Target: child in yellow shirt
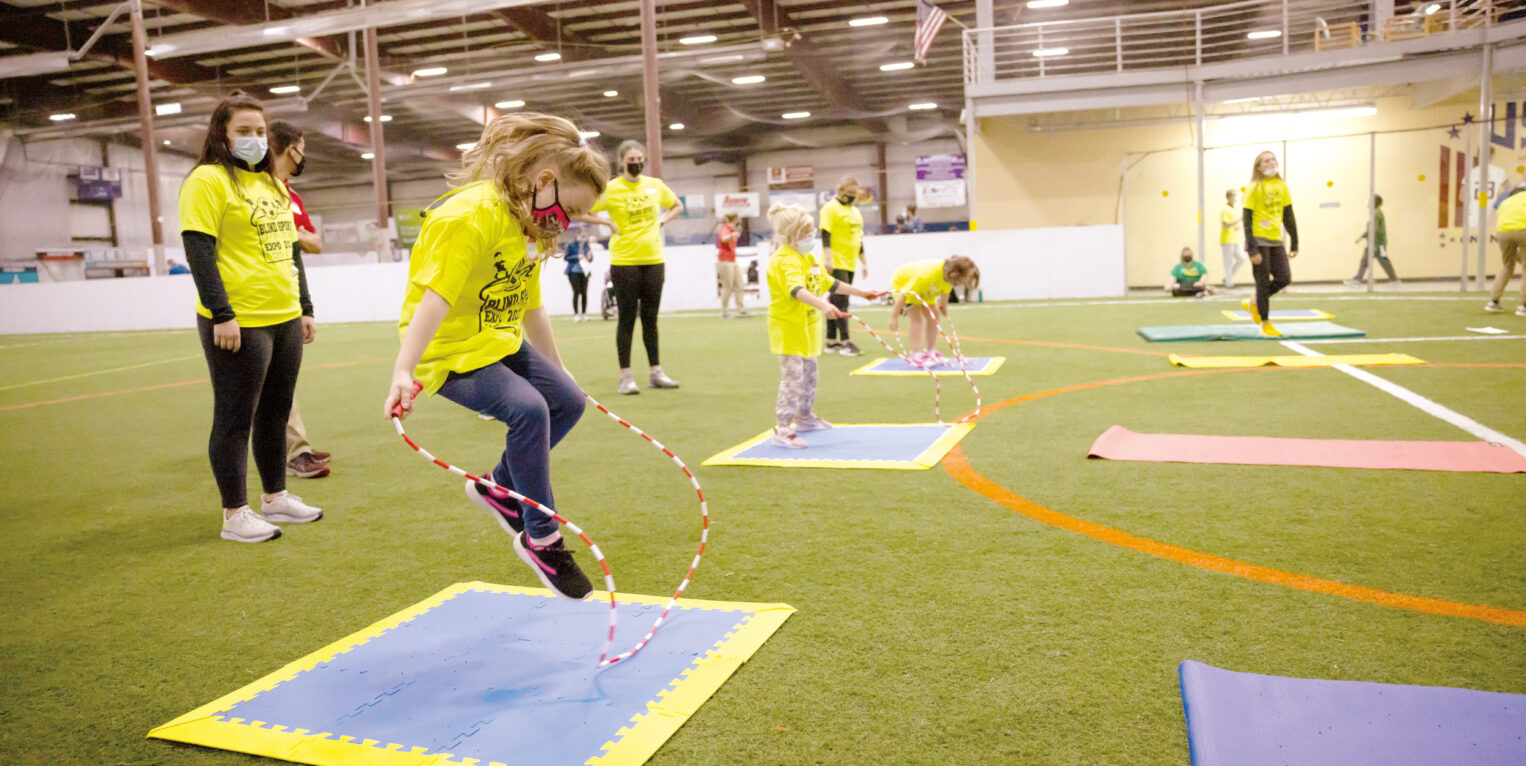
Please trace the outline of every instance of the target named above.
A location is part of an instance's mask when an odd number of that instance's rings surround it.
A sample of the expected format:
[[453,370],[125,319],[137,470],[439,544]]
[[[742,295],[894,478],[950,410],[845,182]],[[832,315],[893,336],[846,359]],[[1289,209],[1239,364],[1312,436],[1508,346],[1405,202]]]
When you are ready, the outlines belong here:
[[892,278],[892,291],[896,297],[891,312],[889,330],[893,334],[897,331],[901,314],[910,314],[910,352],[907,361],[916,366],[933,366],[943,362],[942,356],[936,350],[937,320],[928,307],[932,306],[938,314],[946,317],[950,291],[957,285],[965,287],[967,295],[979,288],[980,271],[969,257],[955,255],[945,259],[928,259],[910,262],[896,269]]
[[795,449],[807,447],[799,432],[830,429],[832,425],[813,411],[818,372],[818,358],[822,352],[824,327],[823,318],[834,319],[843,314],[819,295],[841,294],[854,295],[872,300],[882,294],[860,289],[825,274],[811,254],[817,232],[811,214],[796,206],[774,205],[768,214],[777,247],[767,262],[767,278],[770,300],[767,319],[771,352],[779,356],[781,377],[776,406],[776,427],[771,441],[774,445]]

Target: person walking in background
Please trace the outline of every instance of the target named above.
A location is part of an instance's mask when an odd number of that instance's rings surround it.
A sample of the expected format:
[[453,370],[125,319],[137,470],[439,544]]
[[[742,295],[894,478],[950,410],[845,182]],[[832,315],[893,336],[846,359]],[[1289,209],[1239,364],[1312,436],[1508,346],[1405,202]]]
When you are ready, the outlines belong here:
[[738,316],[745,317],[751,315],[744,309],[743,298],[745,287],[742,273],[736,261],[737,254],[736,249],[740,235],[737,229],[738,213],[732,212],[725,215],[717,237],[717,257],[716,270],[723,318],[729,318],[728,306],[734,300]]
[[[214,110],[198,162],[181,186],[178,205],[182,241],[197,290],[197,326],[210,374],[215,405],[208,454],[222,501],[222,539],[243,542],[262,542],[280,537],[281,529],[270,522],[314,522],[324,513],[286,491],[286,422],[290,414],[304,343],[313,340],[316,331],[290,200],[283,185],[266,172],[269,162],[266,116],[260,103],[240,91],[224,99]],[[256,514],[247,503],[246,475],[251,441],[262,488],[260,513]]]
[[[867,261],[862,245],[864,223],[862,215],[854,203],[866,193],[854,176],[844,176],[836,183],[836,196],[820,209],[819,226],[823,250],[823,259],[833,278],[846,284],[852,284],[856,267],[867,279]],[[849,340],[848,319],[844,316],[839,316],[827,322],[825,352],[852,356],[861,355],[861,350]],[[831,294],[830,301],[841,313],[846,313],[850,299],[846,290]]]
[[[290,197],[298,245],[303,254],[319,254],[322,250],[321,238],[307,213],[301,198],[290,186],[289,179],[300,176],[305,167],[305,141],[303,129],[287,122],[275,121],[270,124],[269,141],[269,173],[283,185]],[[299,478],[321,478],[330,474],[330,453],[313,450],[294,394],[292,406],[286,425],[287,449],[287,475]]]
[[588,272],[584,264],[590,264],[594,261],[591,244],[591,229],[586,226],[580,228],[574,240],[567,245],[564,253],[565,267],[564,272],[568,279],[572,290],[572,303],[575,322],[588,322],[587,307]]
[[[1270,322],[1270,297],[1291,284],[1290,259],[1297,257],[1299,238],[1289,190],[1281,176],[1278,161],[1273,152],[1265,151],[1258,155],[1253,166],[1252,182],[1244,203],[1243,225],[1256,285],[1254,300],[1243,301],[1242,306],[1261,327],[1265,335],[1278,338],[1281,334]],[[1284,229],[1290,238],[1290,246],[1285,248],[1283,241]]]
[[[1373,199],[1375,220],[1373,226],[1374,238],[1371,250],[1379,264],[1383,268],[1392,284],[1400,283],[1387,253],[1388,241],[1386,227],[1386,219],[1382,210],[1383,198],[1376,194]],[[1359,269],[1354,278],[1345,282],[1349,285],[1358,286],[1364,282],[1369,265],[1368,249],[1365,247],[1359,263]],[[1364,241],[1369,237],[1365,228],[1355,241],[1359,243]]]
[[1244,249],[1242,241],[1242,230],[1241,211],[1238,205],[1239,190],[1229,188],[1226,192],[1226,205],[1220,214],[1221,233],[1220,242],[1224,267],[1224,277],[1223,284],[1226,289],[1232,289],[1234,285],[1234,275],[1245,259]]
[[[631,345],[635,324],[639,316],[649,366],[649,383],[652,388],[665,389],[679,388],[679,384],[666,375],[660,363],[658,317],[665,275],[662,227],[682,213],[685,207],[676,194],[659,179],[641,174],[646,164],[645,149],[638,141],[626,140],[617,151],[621,173],[609,183],[592,209],[576,220],[611,227],[613,234],[610,243],[610,261],[618,319],[616,339],[620,378],[617,391],[622,394],[640,394],[630,367]],[[608,220],[591,215],[599,212],[608,213]]]
[[1526,183],[1512,191],[1497,204],[1496,211],[1497,221],[1496,225],[1501,257],[1501,268],[1494,281],[1489,300],[1485,307],[1486,311],[1493,313],[1501,312],[1500,301],[1517,265],[1522,265],[1522,278],[1520,287],[1521,301],[1514,313],[1518,316],[1526,317],[1526,262],[1526,215]]

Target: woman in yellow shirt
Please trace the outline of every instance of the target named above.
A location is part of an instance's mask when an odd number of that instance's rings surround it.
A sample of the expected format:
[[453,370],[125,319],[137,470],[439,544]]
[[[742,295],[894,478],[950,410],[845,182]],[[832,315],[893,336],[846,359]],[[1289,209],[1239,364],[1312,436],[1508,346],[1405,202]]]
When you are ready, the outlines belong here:
[[817,295],[855,295],[872,300],[882,294],[860,289],[822,273],[821,267],[811,255],[817,233],[810,213],[796,206],[774,205],[768,214],[778,247],[770,257],[767,266],[767,277],[770,300],[767,317],[771,352],[779,356],[781,378],[776,405],[776,426],[771,442],[778,446],[797,449],[808,446],[798,432],[829,429],[832,425],[813,412],[818,373],[818,361],[823,345],[823,317],[834,319],[841,316],[840,310]]
[[[601,154],[583,141],[576,126],[563,119],[531,112],[500,116],[487,125],[475,146],[462,155],[462,168],[448,177],[459,187],[430,205],[409,264],[409,281],[399,323],[401,342],[383,412],[389,415],[399,405],[405,417],[412,406],[412,381],[417,378],[426,390],[507,424],[506,447],[491,474],[493,482],[555,509],[549,473],[549,452],[581,418],[585,398],[560,359],[540,290],[541,265],[574,215],[589,210],[603,189],[610,169]],[[569,599],[585,599],[592,587],[566,548],[555,518],[467,480],[467,497],[488,512],[513,539],[514,550],[547,587]]]
[[[286,429],[304,346],[316,332],[290,201],[284,186],[269,174],[266,117],[260,103],[238,91],[222,101],[214,111],[199,160],[180,188],[178,210],[183,245],[197,290],[197,324],[212,383],[215,405],[208,453],[223,505],[221,538],[241,542],[261,542],[279,537],[282,531],[271,522],[311,522],[320,519],[323,512],[286,491]],[[247,459],[251,444],[263,491],[260,515],[247,505]]]
[[[1277,158],[1271,151],[1264,151],[1258,155],[1253,166],[1252,182],[1244,202],[1243,219],[1246,247],[1256,283],[1256,294],[1253,300],[1242,301],[1242,306],[1261,327],[1265,335],[1275,337],[1282,335],[1270,322],[1270,297],[1291,284],[1290,259],[1297,257],[1299,237],[1288,187],[1281,177]],[[1284,250],[1284,228],[1290,239],[1289,247]]]
[[890,314],[889,330],[893,335],[898,329],[901,314],[910,314],[909,342],[912,350],[906,361],[917,366],[935,366],[944,360],[936,350],[937,322],[932,310],[946,317],[950,293],[954,286],[964,286],[967,295],[979,288],[980,271],[969,257],[955,255],[945,259],[925,259],[904,264],[892,274],[892,291],[896,298]]
[[620,394],[640,394],[630,367],[631,343],[637,316],[641,319],[643,338],[649,364],[649,383],[652,388],[678,388],[679,384],[666,375],[660,364],[658,317],[665,275],[662,227],[684,211],[683,202],[659,179],[641,174],[645,166],[645,148],[638,142],[627,140],[617,150],[622,174],[608,184],[590,213],[607,212],[609,219],[586,215],[576,220],[612,227],[613,233],[610,243],[610,270],[618,315],[616,337],[620,379],[618,390]]

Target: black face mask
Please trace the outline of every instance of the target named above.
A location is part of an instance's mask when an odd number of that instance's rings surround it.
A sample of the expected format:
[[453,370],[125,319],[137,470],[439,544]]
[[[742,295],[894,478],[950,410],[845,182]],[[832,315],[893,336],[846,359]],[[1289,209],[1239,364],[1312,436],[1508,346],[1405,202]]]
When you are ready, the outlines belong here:
[[1184,264],[1190,264],[1193,260],[1193,256],[1183,256],[1180,261]]
[[845,205],[849,205],[853,203],[855,198],[853,195],[847,194],[843,194],[836,197],[840,204]]
[[631,176],[640,176],[644,168],[644,162],[628,162],[626,165],[626,172]]
[[297,177],[301,175],[305,166],[305,155],[300,155],[291,175],[293,177]]

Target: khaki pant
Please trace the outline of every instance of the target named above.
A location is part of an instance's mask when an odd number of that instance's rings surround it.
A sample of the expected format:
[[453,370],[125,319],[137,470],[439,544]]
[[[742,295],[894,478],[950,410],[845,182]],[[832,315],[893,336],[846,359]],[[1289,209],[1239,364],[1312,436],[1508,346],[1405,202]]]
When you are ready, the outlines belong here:
[[311,452],[312,448],[307,439],[304,423],[300,415],[295,396],[294,396],[286,428],[288,450],[287,457],[288,462],[306,452]]
[[721,307],[725,314],[728,309],[728,303],[734,295],[735,306],[739,312],[745,309],[742,302],[745,288],[743,274],[736,262],[716,261],[716,272],[720,287]]
[[1501,270],[1495,280],[1490,296],[1492,301],[1500,301],[1518,263],[1522,265],[1521,299],[1522,305],[1526,305],[1526,261],[1526,234],[1526,230],[1498,232],[1502,263]]

